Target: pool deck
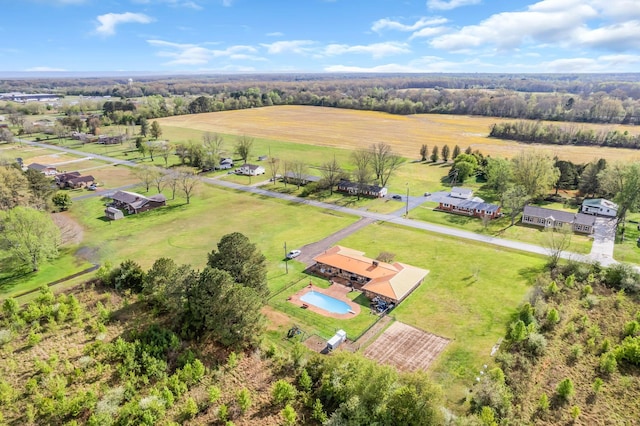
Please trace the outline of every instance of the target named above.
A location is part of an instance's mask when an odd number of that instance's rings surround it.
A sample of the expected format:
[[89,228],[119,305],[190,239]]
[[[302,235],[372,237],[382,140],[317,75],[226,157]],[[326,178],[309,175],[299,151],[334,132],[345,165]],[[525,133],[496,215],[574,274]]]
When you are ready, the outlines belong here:
[[[345,286],[335,283],[326,289],[315,286],[311,283],[290,297],[289,296],[288,301],[298,306],[302,309],[306,309],[321,315],[328,317],[340,319],[347,319],[355,317],[359,314],[361,309],[360,305],[348,299],[346,295],[351,291],[350,287]],[[303,302],[300,298],[310,291],[321,293],[347,303],[349,305],[352,312],[344,314],[339,314],[330,312],[308,303]]]

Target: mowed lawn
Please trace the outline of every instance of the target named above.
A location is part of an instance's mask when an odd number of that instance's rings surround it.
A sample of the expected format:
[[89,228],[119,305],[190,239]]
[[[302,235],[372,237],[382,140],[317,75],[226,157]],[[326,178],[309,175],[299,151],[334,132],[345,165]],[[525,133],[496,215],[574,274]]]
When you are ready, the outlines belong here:
[[395,260],[430,270],[422,285],[391,313],[398,320],[424,330],[452,340],[431,370],[431,374],[444,388],[451,405],[457,405],[468,394],[468,390],[483,365],[492,363],[491,348],[504,336],[509,318],[525,299],[533,279],[543,269],[545,258],[513,251],[509,251],[472,242],[388,224],[373,224],[339,242],[344,246],[365,251],[367,256],[376,257],[381,250],[395,253]]
[[[550,235],[541,228],[521,224],[521,213],[515,218],[515,225],[511,226],[511,219],[506,216],[490,221],[486,228],[480,218],[458,215],[435,210],[433,209],[439,205],[434,202],[428,202],[410,211],[409,218],[466,230],[475,233],[489,235],[500,238],[538,245],[543,247],[548,246]],[[586,236],[574,233],[571,237],[571,241],[567,251],[583,254],[588,254],[591,250],[593,239]]]
[[[126,259],[133,259],[148,269],[158,257],[172,257],[178,263],[185,263],[201,269],[206,263],[206,257],[223,235],[236,231],[245,234],[267,257],[270,279],[275,279],[285,274],[284,255],[284,243],[292,249],[319,240],[354,222],[358,218],[264,197],[202,185],[188,206],[182,198],[168,201],[168,206],[137,215],[132,215],[117,221],[107,221],[104,217],[104,199],[95,198],[78,201],[71,210],[73,216],[85,226],[85,242],[91,245],[99,261],[108,260],[116,264]],[[144,188],[132,189],[144,193]],[[164,192],[170,198],[172,194]]]
[[[174,141],[171,127],[180,128],[179,135],[198,140],[198,132],[208,131],[234,135],[246,135],[257,138],[293,142],[304,144],[350,149],[367,147],[373,143],[384,142],[392,145],[395,151],[408,158],[419,159],[420,146],[427,143],[428,147],[448,145],[452,148],[457,144],[464,150],[469,146],[493,157],[512,157],[523,150],[542,149],[561,158],[584,164],[602,157],[609,160],[640,161],[640,152],[636,150],[577,146],[528,145],[504,140],[487,138],[491,124],[513,120],[500,118],[426,114],[403,116],[371,111],[363,111],[307,106],[276,106],[242,110],[178,116],[157,119],[163,130],[163,136]],[[632,126],[587,125],[597,131],[616,129],[636,134],[639,130]],[[183,129],[191,129],[191,133],[185,134]],[[256,152],[256,156],[268,153],[265,149],[263,153]]]
[[64,247],[60,249],[60,255],[54,260],[43,262],[39,265],[39,271],[33,272],[28,266],[15,264],[3,253],[0,257],[0,300],[7,297],[14,297],[30,290],[35,289],[44,284],[48,284],[67,277],[91,267],[91,263],[81,258],[74,255],[76,251],[77,247]]

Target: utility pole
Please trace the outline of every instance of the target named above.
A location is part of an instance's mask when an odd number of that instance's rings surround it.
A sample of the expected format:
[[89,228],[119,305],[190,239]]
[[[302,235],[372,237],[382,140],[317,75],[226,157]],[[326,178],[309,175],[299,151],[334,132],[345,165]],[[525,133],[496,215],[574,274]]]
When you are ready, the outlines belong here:
[[406,210],[405,217],[407,217],[408,219],[409,207],[409,190],[408,183],[406,183],[407,194],[406,203]]
[[288,274],[288,262],[287,253],[287,249],[286,240],[284,243],[285,262],[285,266],[286,274]]

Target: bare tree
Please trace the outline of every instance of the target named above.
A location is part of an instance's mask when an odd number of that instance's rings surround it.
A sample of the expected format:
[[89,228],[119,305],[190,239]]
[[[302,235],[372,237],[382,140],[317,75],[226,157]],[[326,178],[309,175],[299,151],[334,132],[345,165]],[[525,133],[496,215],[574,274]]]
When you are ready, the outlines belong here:
[[297,188],[299,189],[302,183],[306,179],[308,168],[307,164],[302,161],[297,160],[290,163],[290,167],[293,174],[294,179],[296,180]]
[[178,185],[184,194],[188,205],[190,203],[190,199],[194,191],[200,182],[194,170],[190,168],[186,167],[181,167],[177,169],[178,179]]
[[216,133],[207,132],[203,134],[203,152],[204,150],[203,168],[214,169],[218,165],[223,151],[224,141],[223,137]]
[[154,160],[154,154],[159,152],[160,150],[161,143],[159,142],[152,141],[148,141],[144,143],[144,146],[146,151],[150,156],[152,163]]
[[360,149],[353,152],[351,156],[355,167],[353,174],[354,179],[358,186],[357,191],[357,199],[359,200],[366,186],[369,185],[373,177],[371,168],[372,154],[370,150]]
[[168,167],[168,159],[171,154],[173,150],[173,146],[167,142],[163,142],[159,147],[159,155],[163,158],[165,163],[165,167]]
[[279,159],[274,157],[270,157],[267,161],[267,163],[271,177],[271,179],[275,185],[280,166],[280,161]]
[[371,153],[371,165],[378,181],[379,181],[381,186],[386,186],[388,180],[396,169],[400,167],[403,162],[402,158],[395,154],[393,152],[390,145],[381,142],[376,144],[371,145],[370,149]]
[[336,159],[335,154],[331,160],[322,164],[321,169],[322,179],[324,184],[328,186],[330,190],[330,194],[332,195],[333,189],[345,175],[345,173],[340,166]]
[[156,166],[153,175],[152,173],[153,182],[156,186],[156,187],[159,194],[161,192],[165,182],[167,179],[167,175],[164,170],[159,167]]
[[542,245],[548,252],[549,266],[552,268],[556,267],[564,251],[565,251],[569,248],[573,234],[572,224],[566,223],[555,228],[552,227],[545,229]]
[[165,174],[165,180],[166,186],[170,188],[172,191],[172,198],[170,199],[174,200],[175,198],[176,189],[177,189],[180,178],[178,171],[174,170],[173,170],[169,173]]
[[253,145],[254,139],[245,135],[238,137],[237,142],[235,147],[235,151],[238,156],[240,156],[245,165],[250,155]]
[[133,174],[144,184],[146,188],[146,192],[148,192],[151,184],[154,182],[155,176],[157,172],[157,168],[149,165],[141,165],[133,169]]

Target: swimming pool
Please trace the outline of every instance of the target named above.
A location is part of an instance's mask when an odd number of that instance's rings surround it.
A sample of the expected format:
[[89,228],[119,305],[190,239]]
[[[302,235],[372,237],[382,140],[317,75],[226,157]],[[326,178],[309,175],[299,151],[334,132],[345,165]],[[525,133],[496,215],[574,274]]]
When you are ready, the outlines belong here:
[[345,302],[315,291],[309,291],[309,292],[301,296],[300,300],[304,302],[315,306],[325,310],[332,313],[341,314],[345,314],[351,311],[351,307]]

